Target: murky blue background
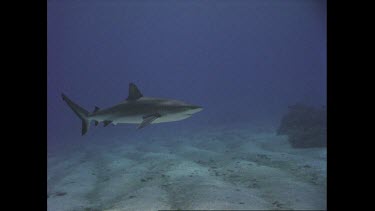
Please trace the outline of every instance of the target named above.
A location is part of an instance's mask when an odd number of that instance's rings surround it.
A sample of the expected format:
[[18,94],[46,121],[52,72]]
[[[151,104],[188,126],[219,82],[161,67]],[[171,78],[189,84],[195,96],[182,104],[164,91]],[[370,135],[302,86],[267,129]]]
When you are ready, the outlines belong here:
[[[115,133],[147,133],[160,130],[166,131],[186,127],[204,127],[208,125],[255,124],[268,124],[277,126],[288,105],[301,101],[310,105],[322,106],[326,104],[326,0],[300,0],[198,1],[129,1],[112,0],[106,1],[70,0],[66,1],[50,0],[48,6],[48,147],[73,143],[80,139],[87,142],[96,137],[110,137]],[[90,111],[96,106],[103,108],[111,106],[127,98],[129,82],[134,82],[145,96],[173,98],[203,106],[204,110],[191,118],[180,122],[152,125],[139,131],[135,131],[135,125],[120,125],[104,128],[90,128],[87,136],[81,137],[81,122],[62,100],[60,94],[63,92],[75,102]]]

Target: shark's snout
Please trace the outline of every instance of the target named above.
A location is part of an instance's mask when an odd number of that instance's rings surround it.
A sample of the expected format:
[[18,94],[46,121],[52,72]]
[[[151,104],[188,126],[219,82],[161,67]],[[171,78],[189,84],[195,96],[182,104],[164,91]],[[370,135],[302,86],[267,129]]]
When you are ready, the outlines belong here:
[[191,113],[195,113],[199,112],[203,110],[203,107],[195,105],[191,105],[190,107],[189,105],[189,110]]
[[191,105],[191,109],[204,109],[200,106],[193,105],[192,107]]

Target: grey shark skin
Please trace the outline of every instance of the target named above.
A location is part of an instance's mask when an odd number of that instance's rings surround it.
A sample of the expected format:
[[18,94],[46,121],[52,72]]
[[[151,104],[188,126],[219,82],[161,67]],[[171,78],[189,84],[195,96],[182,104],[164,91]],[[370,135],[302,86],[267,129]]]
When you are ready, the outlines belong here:
[[93,112],[89,112],[72,101],[64,94],[62,92],[62,98],[79,118],[82,120],[82,135],[87,133],[91,121],[95,121],[95,127],[101,122],[104,122],[104,126],[111,124],[125,123],[138,124],[138,129],[142,128],[150,124],[168,122],[179,121],[187,118],[203,109],[202,107],[190,104],[177,100],[161,98],[144,97],[135,84],[131,83],[129,85],[129,91],[128,98],[124,101],[109,108],[103,109],[96,107]]

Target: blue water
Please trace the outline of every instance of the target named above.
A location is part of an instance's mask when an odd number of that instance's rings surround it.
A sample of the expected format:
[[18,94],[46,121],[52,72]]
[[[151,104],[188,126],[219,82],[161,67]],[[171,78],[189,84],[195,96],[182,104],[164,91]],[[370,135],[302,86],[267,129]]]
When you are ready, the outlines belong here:
[[[205,131],[206,127],[212,129],[226,127],[231,128],[252,127],[276,128],[289,105],[299,102],[315,106],[326,106],[326,0],[291,0],[279,1],[275,0],[223,1],[169,1],[85,0],[71,0],[67,1],[51,0],[48,5],[48,150],[52,155],[64,147],[94,143],[105,145],[112,138],[128,137],[124,143],[132,142],[130,137],[157,137],[157,133],[178,135],[178,131],[194,130]],[[60,97],[62,92],[90,112],[96,107],[105,108],[127,99],[129,82],[134,82],[145,96],[172,98],[203,106],[204,110],[183,121],[151,125],[136,131],[136,125],[122,125],[103,127],[91,127],[86,136],[81,136],[81,122]],[[184,133],[185,138],[190,133]]]

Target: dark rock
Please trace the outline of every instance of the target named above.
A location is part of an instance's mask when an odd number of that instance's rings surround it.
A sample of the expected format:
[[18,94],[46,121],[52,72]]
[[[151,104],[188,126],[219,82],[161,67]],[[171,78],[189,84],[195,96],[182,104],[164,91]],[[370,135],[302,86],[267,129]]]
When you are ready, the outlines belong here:
[[100,211],[100,209],[93,208],[89,207],[87,207],[83,209],[85,210],[83,211]]
[[256,183],[254,183],[250,186],[253,188],[259,188],[260,186]]
[[282,117],[281,123],[277,131],[277,135],[287,135],[289,141],[294,148],[326,147],[326,137],[327,131],[326,127],[327,123],[326,118],[326,113],[327,113],[325,108],[317,108],[301,104],[297,104],[292,106],[289,106],[289,110],[287,114]]
[[99,182],[105,182],[109,180],[111,178],[107,177],[104,177],[100,179]]
[[302,167],[307,168],[311,168],[311,166],[309,165],[305,165]]
[[127,198],[131,198],[129,199],[133,198],[137,197],[132,195]]
[[268,160],[270,160],[269,156],[268,156],[264,154],[258,154],[255,156],[261,159]]
[[144,179],[139,180],[142,182],[146,182],[146,180]]
[[274,201],[272,204],[276,207],[278,208],[282,208],[282,204],[278,201]]
[[56,191],[55,196],[63,196],[67,194],[66,192],[57,192]]

